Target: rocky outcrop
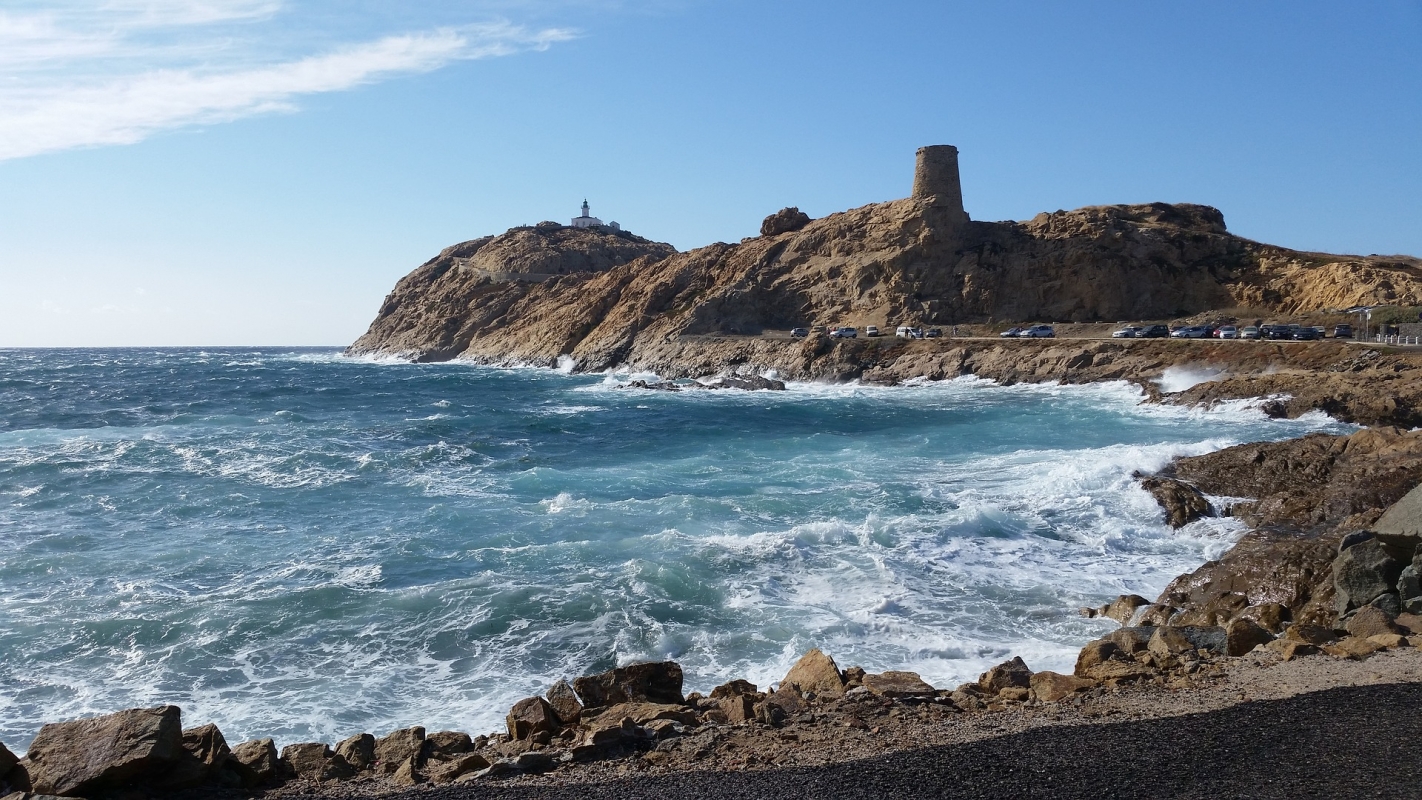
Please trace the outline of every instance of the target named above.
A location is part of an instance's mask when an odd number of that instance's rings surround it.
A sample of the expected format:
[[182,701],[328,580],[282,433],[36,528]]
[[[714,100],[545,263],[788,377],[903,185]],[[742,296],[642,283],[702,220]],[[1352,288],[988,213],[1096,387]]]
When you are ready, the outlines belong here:
[[149,709],[136,709],[84,720],[48,724],[42,727],[19,766],[27,775],[31,790],[38,794],[76,796],[120,790],[134,784],[157,783],[184,753],[180,711],[175,705]]
[[795,208],[767,217],[761,236],[672,255],[665,246],[606,231],[540,225],[457,245],[402,279],[350,353],[398,355],[422,360],[461,359],[549,364],[566,355],[581,369],[598,370],[621,364],[644,367],[665,361],[665,345],[710,335],[750,336],[800,325],[947,325],[1004,320],[1076,321],[1168,318],[1241,307],[1289,313],[1377,302],[1422,302],[1422,263],[1415,259],[1341,256],[1296,252],[1229,235],[1220,211],[1206,206],[1162,203],[1102,206],[1040,214],[1027,222],[969,222],[957,205],[929,195],[866,206],[811,221]]

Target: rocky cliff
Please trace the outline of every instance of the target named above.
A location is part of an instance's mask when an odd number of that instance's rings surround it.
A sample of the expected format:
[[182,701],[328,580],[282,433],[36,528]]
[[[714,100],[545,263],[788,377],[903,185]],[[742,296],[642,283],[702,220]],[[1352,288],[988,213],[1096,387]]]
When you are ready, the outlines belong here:
[[1349,257],[1297,252],[1229,235],[1220,211],[1206,206],[1162,204],[1103,206],[1040,215],[1026,222],[972,222],[928,196],[875,204],[810,221],[799,215],[777,215],[767,222],[766,235],[676,254],[671,247],[603,229],[570,229],[546,223],[454,246],[400,281],[366,334],[350,347],[351,354],[386,354],[418,359],[551,364],[560,356],[572,356],[582,370],[647,362],[670,344],[704,335],[749,335],[801,325],[959,324],[989,321],[1163,319],[1220,309],[1247,308],[1286,313],[1386,302],[1422,304],[1422,262],[1411,258]]

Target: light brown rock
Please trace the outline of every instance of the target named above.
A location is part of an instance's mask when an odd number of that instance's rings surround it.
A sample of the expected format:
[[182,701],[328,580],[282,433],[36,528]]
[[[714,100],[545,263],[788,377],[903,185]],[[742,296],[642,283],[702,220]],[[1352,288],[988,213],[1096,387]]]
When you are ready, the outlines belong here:
[[545,693],[545,698],[554,710],[563,725],[574,725],[578,723],[581,717],[583,707],[573,687],[565,680],[560,680]]
[[1071,675],[1064,675],[1050,671],[1042,671],[1031,674],[1031,692],[1036,699],[1042,702],[1057,702],[1077,692],[1092,688],[1096,683],[1092,680]]
[[134,709],[90,719],[44,725],[30,745],[24,764],[34,793],[79,796],[98,793],[159,774],[183,755],[180,711],[175,705],[147,709]]
[[356,770],[361,771],[371,768],[375,761],[375,737],[368,733],[360,733],[347,738],[336,745],[334,752],[341,757]]
[[936,694],[934,687],[922,680],[917,673],[905,671],[888,671],[879,674],[867,673],[862,677],[862,686],[874,695],[887,698],[928,697]]
[[1332,629],[1316,625],[1298,623],[1287,628],[1284,634],[1285,639],[1317,645],[1322,645],[1335,641],[1338,637]]
[[831,698],[843,696],[845,690],[842,674],[832,658],[817,649],[811,649],[788,672],[781,683],[798,685],[802,692],[813,692],[817,695]]
[[432,734],[427,734],[425,740],[425,752],[426,758],[435,758],[447,760],[461,756],[474,750],[472,738],[466,733],[455,731],[440,731]]
[[279,777],[279,754],[272,739],[265,738],[241,743],[232,749],[231,758],[249,770],[255,781],[255,785],[270,784]]
[[1348,636],[1335,643],[1323,645],[1321,650],[1336,657],[1357,660],[1364,659],[1383,649],[1382,646],[1367,639],[1352,636]]
[[425,744],[425,730],[421,725],[398,730],[376,739],[374,749],[375,761],[373,767],[377,772],[387,775],[392,774],[408,759],[415,758],[418,764],[423,757]]
[[541,697],[531,697],[520,701],[513,706],[505,719],[509,736],[518,740],[526,739],[538,732],[556,732],[560,727],[560,720],[551,705]]
[[978,685],[987,695],[996,694],[1007,688],[1029,689],[1032,672],[1019,656],[1002,663],[981,674],[978,681]]
[[1250,619],[1238,618],[1228,623],[1225,627],[1225,654],[1232,657],[1244,656],[1258,646],[1266,644],[1274,639],[1273,635]]
[[1118,645],[1108,639],[1099,639],[1087,643],[1080,652],[1074,670],[1074,674],[1079,677],[1090,677],[1091,670],[1122,653]]
[[714,700],[742,695],[754,695],[758,693],[758,687],[754,684],[742,679],[736,679],[713,688],[709,697]]
[[1385,612],[1375,607],[1369,606],[1358,610],[1346,623],[1346,629],[1351,636],[1366,638],[1378,635],[1400,633],[1400,629],[1393,623],[1392,618]]
[[1321,651],[1317,645],[1293,639],[1279,638],[1266,644],[1266,648],[1280,655],[1286,662],[1299,657],[1316,654]]
[[427,775],[429,782],[437,785],[450,783],[464,775],[479,771],[490,766],[490,761],[478,754],[467,754],[446,762],[432,763],[427,767]]
[[1392,633],[1378,634],[1368,637],[1368,641],[1383,648],[1389,649],[1410,646],[1409,639],[1398,634]]
[[285,746],[281,752],[281,759],[297,778],[317,782],[346,779],[354,776],[356,771],[341,757],[337,755],[325,743],[298,743]]

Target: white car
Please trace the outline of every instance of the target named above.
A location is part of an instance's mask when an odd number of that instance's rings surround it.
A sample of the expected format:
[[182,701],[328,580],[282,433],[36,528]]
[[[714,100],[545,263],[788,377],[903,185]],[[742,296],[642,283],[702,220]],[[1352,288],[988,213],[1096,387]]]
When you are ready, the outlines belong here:
[[1224,325],[1217,329],[1215,336],[1220,339],[1235,339],[1239,338],[1238,327],[1231,325]]
[[828,334],[832,338],[857,338],[857,329],[853,327],[846,326],[832,329]]
[[865,329],[865,333],[866,337],[876,337],[880,336],[880,332],[876,325],[868,325]]

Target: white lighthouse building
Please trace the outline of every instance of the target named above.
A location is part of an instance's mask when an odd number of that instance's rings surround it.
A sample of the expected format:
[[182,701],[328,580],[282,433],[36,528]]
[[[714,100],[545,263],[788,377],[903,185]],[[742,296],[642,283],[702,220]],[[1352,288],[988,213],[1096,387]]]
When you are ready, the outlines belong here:
[[581,216],[572,219],[571,223],[571,227],[580,228],[586,228],[598,226],[603,226],[608,227],[614,230],[620,230],[620,225],[616,222],[603,223],[603,221],[598,218],[590,216],[590,207],[586,199],[585,199],[581,207]]

